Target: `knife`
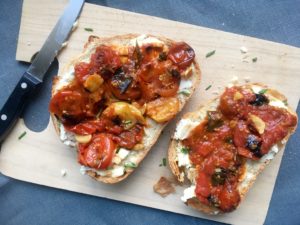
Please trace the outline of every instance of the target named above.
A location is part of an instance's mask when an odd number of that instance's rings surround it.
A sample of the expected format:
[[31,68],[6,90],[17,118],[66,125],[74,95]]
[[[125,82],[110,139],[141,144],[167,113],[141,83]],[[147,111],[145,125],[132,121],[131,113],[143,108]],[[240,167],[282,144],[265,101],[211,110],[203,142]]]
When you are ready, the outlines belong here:
[[48,69],[57,55],[63,44],[69,36],[72,30],[74,22],[76,21],[80,13],[84,3],[84,0],[71,0],[69,4],[51,32],[41,49],[34,59],[30,66],[20,79],[13,91],[4,105],[0,112],[0,143],[2,143],[13,127],[17,121],[22,112],[24,107],[28,102],[33,95],[41,85],[43,81],[45,75]]

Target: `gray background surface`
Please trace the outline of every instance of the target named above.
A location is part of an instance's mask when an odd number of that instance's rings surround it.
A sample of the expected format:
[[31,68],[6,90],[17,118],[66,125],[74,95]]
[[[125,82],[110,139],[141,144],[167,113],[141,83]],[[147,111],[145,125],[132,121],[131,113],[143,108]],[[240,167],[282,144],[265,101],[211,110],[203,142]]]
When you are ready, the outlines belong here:
[[[11,179],[0,174],[0,224],[79,224],[140,224],[144,225],[151,224],[220,224],[214,222],[129,204],[41,186]],[[300,47],[300,0],[235,1],[231,0],[223,1],[219,0],[191,1],[178,0],[158,1],[121,1],[86,1],[88,2],[125,10],[161,17],[169,19],[241,34]],[[300,133],[299,128],[290,140],[285,151],[265,224],[300,224],[300,155],[299,151],[300,139]],[[21,15],[22,1],[18,1],[0,0],[0,106],[1,108],[26,68],[28,64],[15,61],[15,54]],[[26,109],[24,115],[26,125],[36,131],[43,130],[48,122],[49,115],[47,109],[50,96],[51,77],[57,72],[57,63],[55,62],[49,71],[49,75],[41,91]]]

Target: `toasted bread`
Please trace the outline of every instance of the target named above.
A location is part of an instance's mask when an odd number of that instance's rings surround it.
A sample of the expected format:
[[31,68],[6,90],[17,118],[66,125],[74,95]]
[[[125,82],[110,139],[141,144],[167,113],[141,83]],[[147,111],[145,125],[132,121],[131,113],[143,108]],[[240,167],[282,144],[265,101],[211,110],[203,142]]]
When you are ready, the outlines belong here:
[[[193,171],[193,167],[179,166],[179,162],[178,157],[180,153],[179,149],[182,145],[182,140],[188,137],[190,131],[200,123],[205,120],[207,111],[215,111],[219,104],[219,96],[201,107],[196,111],[185,114],[177,124],[176,130],[171,140],[168,152],[168,160],[172,172],[177,178],[181,182],[188,180],[191,184],[193,188],[189,191],[195,191],[197,172]],[[284,148],[285,144],[291,135],[296,130],[296,126],[289,128],[287,135],[280,141],[273,145],[269,152],[257,161],[249,159],[245,160],[243,173],[239,176],[237,189],[240,196],[241,202],[255,181],[257,177],[272,160],[275,155]],[[270,101],[276,101],[290,113],[297,118],[297,114],[292,109],[287,106],[287,100],[284,95],[275,90],[269,88],[265,85],[257,83],[247,84],[242,86],[243,88],[263,90],[263,89],[267,89],[266,95]],[[190,194],[186,197],[182,197],[185,204],[199,211],[209,214],[215,215],[223,212],[218,208],[211,205],[204,204],[200,202],[194,193]],[[183,127],[179,124],[184,120],[189,123],[185,128],[189,131],[178,133],[179,129]],[[185,135],[182,139],[178,138],[179,135]]]
[[[163,42],[165,45],[169,46],[175,41],[162,37],[158,37],[150,35],[145,35],[129,34],[127,35],[123,35],[106,38],[102,38],[91,36],[86,44],[82,53],[65,66],[54,80],[52,91],[52,95],[72,81],[73,77],[69,77],[69,72],[73,69],[75,64],[88,59],[98,46],[102,45],[113,46],[125,46],[134,45],[137,43],[141,46],[143,45],[143,41],[151,43],[157,41]],[[138,166],[156,142],[159,137],[161,132],[167,123],[158,123],[146,116],[146,124],[144,137],[141,143],[144,147],[140,150],[134,151],[135,164]],[[176,97],[179,99],[179,112],[183,108],[185,104],[189,99],[200,81],[200,71],[199,66],[195,60],[194,60],[191,66],[191,74],[186,78],[182,78],[180,86],[189,91],[189,95],[185,95],[178,93]],[[127,168],[122,176],[114,176],[111,174],[104,174],[94,169],[85,166],[82,170],[90,176],[98,181],[111,184],[119,182],[123,180],[133,172],[135,168]],[[74,138],[72,133],[65,130],[62,124],[55,115],[51,114],[53,123],[58,134],[64,143],[73,147],[77,148],[78,144]],[[190,83],[187,87],[183,82]]]

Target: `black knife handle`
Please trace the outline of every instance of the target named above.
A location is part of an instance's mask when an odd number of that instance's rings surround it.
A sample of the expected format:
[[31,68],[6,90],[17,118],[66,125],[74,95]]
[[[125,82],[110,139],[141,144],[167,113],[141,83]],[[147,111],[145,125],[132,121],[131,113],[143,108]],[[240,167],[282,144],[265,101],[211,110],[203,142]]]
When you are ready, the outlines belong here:
[[28,73],[26,72],[25,72],[18,83],[6,102],[0,112],[0,143],[2,143],[5,138],[13,127],[21,114],[24,107],[32,95],[34,91],[42,82]]

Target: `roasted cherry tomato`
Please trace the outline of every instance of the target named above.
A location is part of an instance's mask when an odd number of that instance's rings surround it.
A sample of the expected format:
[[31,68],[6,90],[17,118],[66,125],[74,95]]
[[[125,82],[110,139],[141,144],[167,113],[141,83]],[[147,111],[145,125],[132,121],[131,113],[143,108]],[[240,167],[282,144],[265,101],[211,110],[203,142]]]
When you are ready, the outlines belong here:
[[71,90],[64,90],[56,93],[52,98],[50,102],[49,109],[51,112],[60,117],[64,115],[75,117],[80,116],[83,114],[84,106],[85,108],[83,98],[80,92]]
[[174,70],[173,72],[170,61],[165,61],[161,62],[153,61],[153,62],[143,65],[138,72],[138,77],[140,85],[142,90],[143,98],[147,100],[152,100],[160,96],[163,97],[170,97],[175,96],[177,92],[179,87],[180,79],[180,74]]
[[105,130],[106,126],[106,121],[101,119],[102,120],[93,120],[80,123],[74,126],[65,126],[67,130],[68,130],[77,134],[82,135],[86,135],[95,133],[96,131],[101,132],[102,132]]
[[228,184],[225,184],[220,194],[219,195],[220,209],[225,212],[229,212],[235,209],[238,205],[240,201],[240,196],[238,191],[236,187],[236,184],[232,186],[230,183],[226,183]]
[[195,53],[193,49],[187,44],[184,42],[179,42],[175,43],[171,46],[168,54],[168,58],[177,66],[181,72],[191,65],[195,57]]
[[100,134],[95,135],[92,137],[92,141],[87,145],[81,144],[79,144],[79,162],[83,165],[96,169],[106,169],[111,163],[114,152],[116,148],[116,146],[112,139],[110,135],[104,133],[100,133]]
[[[103,76],[106,71],[114,72],[115,71],[122,65],[120,58],[116,51],[109,47],[104,45],[102,45],[97,48],[94,54],[93,55],[92,53],[90,65],[91,63],[91,72],[100,74]],[[106,79],[105,75],[103,78]]]
[[108,81],[108,85],[107,85],[109,89],[113,94],[113,95],[119,99],[124,100],[134,100],[140,98],[141,94],[141,90],[138,83],[129,75],[121,68],[119,68]]
[[90,72],[90,66],[89,64],[84,62],[79,62],[81,63],[76,64],[74,68],[75,72],[75,76],[77,80],[81,83],[83,83],[86,79],[88,76]]
[[114,140],[118,143],[118,145],[125,148],[132,149],[137,143],[141,142],[144,134],[144,130],[142,126],[137,124],[134,127],[127,131],[123,131],[119,136],[114,136],[113,139]]

